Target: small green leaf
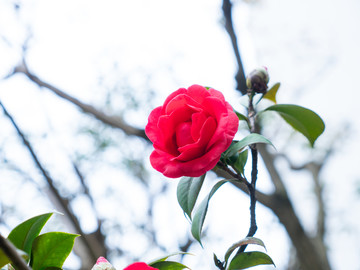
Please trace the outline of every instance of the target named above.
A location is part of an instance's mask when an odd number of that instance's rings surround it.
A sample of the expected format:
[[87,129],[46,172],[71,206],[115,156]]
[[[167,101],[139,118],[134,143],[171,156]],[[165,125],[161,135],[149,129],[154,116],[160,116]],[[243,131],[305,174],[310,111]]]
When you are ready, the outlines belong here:
[[266,94],[262,97],[269,100],[275,103],[275,104],[277,103],[276,99],[276,95],[280,86],[280,83],[277,83],[273,85],[266,93]]
[[239,120],[249,121],[248,120],[248,118],[244,115],[234,110],[234,111],[236,114]]
[[271,142],[268,139],[261,135],[256,133],[251,133],[241,140],[234,144],[229,147],[226,151],[224,155],[226,158],[230,157],[234,155],[243,148],[252,144],[260,143],[264,143],[269,144],[273,146]]
[[244,150],[246,151],[240,152],[238,157],[236,161],[233,166],[236,171],[242,175],[244,175],[244,168],[247,162],[248,156],[248,150]]
[[64,262],[70,253],[73,247],[75,239],[78,235],[61,232],[50,232],[38,236],[33,242],[33,246],[31,258],[31,266],[33,270],[39,270],[44,269],[50,267],[54,267],[61,268]]
[[225,261],[227,262],[230,256],[235,249],[241,246],[245,245],[254,244],[259,245],[265,248],[265,250],[266,250],[265,246],[262,240],[258,238],[252,237],[247,237],[235,243],[229,248],[225,254]]
[[165,261],[170,257],[178,255],[192,255],[191,253],[183,252],[176,252],[171,254],[170,254],[155,260],[149,263],[149,265],[156,264],[154,263]]
[[178,262],[170,261],[160,261],[153,264],[148,264],[152,267],[161,270],[176,270],[189,269],[188,267]]
[[9,259],[5,254],[1,248],[0,251],[0,268],[4,266],[9,263],[10,263],[10,260]]
[[182,177],[178,184],[177,189],[177,196],[178,202],[180,206],[184,212],[189,218],[191,221],[191,214],[197,199],[204,180],[206,174],[203,175],[199,177]]
[[25,221],[14,228],[9,234],[8,238],[17,248],[22,250],[31,256],[31,248],[34,240],[40,233],[43,227],[49,219],[54,213],[47,213],[42,215],[36,216]]
[[266,254],[261,252],[255,251],[253,252],[244,252],[240,253],[233,258],[229,265],[228,270],[233,270],[244,269],[255,266],[259,265],[270,264],[275,265],[271,258]]
[[214,185],[210,192],[206,197],[201,203],[195,213],[192,224],[191,229],[192,234],[195,239],[202,245],[201,240],[201,233],[204,222],[206,215],[210,199],[214,194],[222,185],[228,181],[229,180],[222,180],[220,181]]
[[215,265],[217,265],[219,261],[220,261],[215,253],[213,253],[213,259],[215,263]]
[[325,125],[322,119],[314,112],[306,108],[297,105],[285,104],[279,104],[268,107],[265,111],[274,111],[280,114],[283,119],[296,130],[301,133],[307,138],[313,148],[313,146],[316,140],[323,132],[325,128]]

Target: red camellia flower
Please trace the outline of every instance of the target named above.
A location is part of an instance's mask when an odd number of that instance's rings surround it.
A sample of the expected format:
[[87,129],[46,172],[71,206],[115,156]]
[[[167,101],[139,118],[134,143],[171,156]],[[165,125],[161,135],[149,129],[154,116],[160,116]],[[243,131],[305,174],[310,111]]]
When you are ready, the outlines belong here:
[[226,102],[222,93],[214,89],[207,90],[204,86],[194,85],[187,89],[181,88],[174,92],[167,98],[162,106],[156,108],[150,113],[147,125],[145,129],[146,134],[153,143],[154,149],[150,157],[150,162],[154,168],[168,177],[175,178],[183,176],[196,177],[200,176],[215,167],[220,158],[221,154],[229,147],[238,129],[239,120],[228,102]]
[[157,269],[152,267],[143,262],[138,262],[134,263],[125,268],[124,270],[159,270]]

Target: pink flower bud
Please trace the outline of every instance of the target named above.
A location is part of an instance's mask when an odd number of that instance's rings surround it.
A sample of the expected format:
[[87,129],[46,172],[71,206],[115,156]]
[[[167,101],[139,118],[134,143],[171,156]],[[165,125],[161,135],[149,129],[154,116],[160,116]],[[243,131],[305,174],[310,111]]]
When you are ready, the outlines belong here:
[[103,257],[99,257],[96,262],[96,263],[91,270],[117,270]]

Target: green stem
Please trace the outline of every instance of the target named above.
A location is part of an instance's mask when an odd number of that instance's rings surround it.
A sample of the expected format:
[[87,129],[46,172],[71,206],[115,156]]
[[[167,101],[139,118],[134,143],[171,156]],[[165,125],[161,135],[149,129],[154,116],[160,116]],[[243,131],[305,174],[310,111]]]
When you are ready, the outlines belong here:
[[[256,204],[256,198],[255,194],[256,190],[256,185],[258,170],[257,168],[258,164],[258,151],[255,143],[250,146],[252,157],[252,163],[251,182],[247,186],[249,191],[250,199],[250,225],[247,237],[251,237],[254,236],[257,230],[256,219],[256,210],[255,212]],[[256,112],[253,105],[253,98],[255,94],[253,90],[249,89],[248,92],[249,99],[248,112],[248,116],[250,125],[250,129],[251,133],[255,133],[255,122]],[[239,249],[237,253],[238,254],[245,251],[247,245],[242,245]]]

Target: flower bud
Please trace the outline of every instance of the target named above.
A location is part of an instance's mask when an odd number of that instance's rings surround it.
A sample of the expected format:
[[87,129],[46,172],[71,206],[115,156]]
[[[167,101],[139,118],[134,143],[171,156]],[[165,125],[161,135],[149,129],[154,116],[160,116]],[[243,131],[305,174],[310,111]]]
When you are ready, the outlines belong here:
[[269,81],[269,75],[266,67],[261,67],[254,70],[248,75],[246,79],[246,83],[247,87],[257,93],[265,93],[268,87],[267,85]]
[[96,263],[91,270],[117,270],[103,257],[99,257]]

